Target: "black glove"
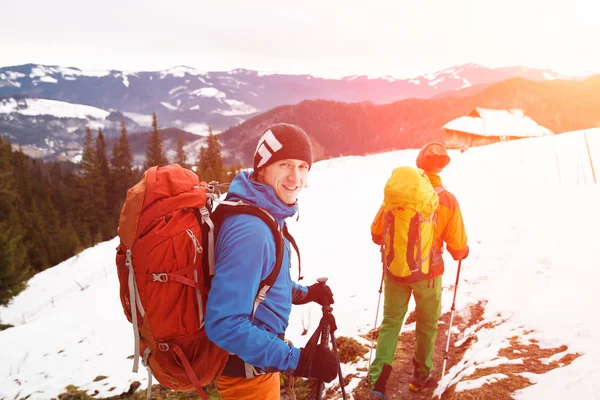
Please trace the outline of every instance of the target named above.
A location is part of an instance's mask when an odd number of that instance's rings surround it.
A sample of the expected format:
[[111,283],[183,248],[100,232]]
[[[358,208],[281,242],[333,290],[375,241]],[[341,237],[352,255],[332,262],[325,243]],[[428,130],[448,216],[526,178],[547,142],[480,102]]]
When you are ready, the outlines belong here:
[[329,286],[325,284],[318,283],[308,286],[308,291],[307,295],[303,299],[296,303],[300,305],[305,304],[311,302],[315,302],[323,306],[328,306],[334,303],[333,294]]
[[296,377],[301,377],[314,378],[328,383],[335,379],[338,373],[338,369],[339,363],[335,353],[323,344],[319,344],[312,355],[308,349],[304,348],[301,349],[300,358],[296,369],[292,375]]

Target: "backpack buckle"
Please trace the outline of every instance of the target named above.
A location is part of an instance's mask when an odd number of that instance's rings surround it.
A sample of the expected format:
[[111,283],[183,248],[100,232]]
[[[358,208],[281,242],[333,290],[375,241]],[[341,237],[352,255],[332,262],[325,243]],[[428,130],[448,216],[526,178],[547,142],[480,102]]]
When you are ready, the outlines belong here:
[[210,216],[210,212],[209,211],[206,207],[202,207],[200,210],[200,212],[203,218],[203,220],[209,217]]
[[159,343],[158,346],[159,350],[163,352],[165,352],[169,351],[169,345],[166,343]]
[[154,273],[152,274],[153,280],[153,282],[166,282],[168,281],[168,277],[167,273]]

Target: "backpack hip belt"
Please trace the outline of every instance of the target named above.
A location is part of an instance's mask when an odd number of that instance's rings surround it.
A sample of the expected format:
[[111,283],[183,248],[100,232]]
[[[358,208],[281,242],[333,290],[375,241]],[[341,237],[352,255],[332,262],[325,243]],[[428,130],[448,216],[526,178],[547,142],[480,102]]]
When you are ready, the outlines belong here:
[[[257,376],[263,375],[270,372],[262,369],[262,368],[254,366],[245,362],[238,356],[234,354],[230,354],[225,368],[222,373],[223,376],[240,378],[243,377],[249,379],[251,379]],[[276,336],[281,340],[285,341],[284,333]]]

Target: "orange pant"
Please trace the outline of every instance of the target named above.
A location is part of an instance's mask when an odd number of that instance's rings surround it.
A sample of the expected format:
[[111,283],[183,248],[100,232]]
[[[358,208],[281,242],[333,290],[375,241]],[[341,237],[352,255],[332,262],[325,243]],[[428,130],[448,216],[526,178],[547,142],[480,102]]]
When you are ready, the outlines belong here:
[[234,377],[221,376],[217,378],[216,383],[217,388],[222,400],[280,400],[280,374],[277,372],[264,374],[251,379]]

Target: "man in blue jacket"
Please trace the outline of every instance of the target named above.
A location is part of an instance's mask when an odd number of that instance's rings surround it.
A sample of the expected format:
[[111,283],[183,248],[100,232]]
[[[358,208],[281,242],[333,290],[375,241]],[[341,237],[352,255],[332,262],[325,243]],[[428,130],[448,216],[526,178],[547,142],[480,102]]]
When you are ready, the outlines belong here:
[[[287,326],[292,304],[303,304],[313,301],[322,305],[333,303],[332,291],[327,286],[316,283],[307,288],[291,280],[290,272],[290,242],[286,239],[282,267],[275,282],[252,316],[253,304],[260,284],[274,268],[276,251],[273,235],[267,225],[256,216],[237,214],[226,218],[221,227],[216,246],[216,266],[206,309],[205,324],[208,338],[231,355],[223,373],[215,382],[222,399],[275,400],[280,398],[280,386],[279,371],[286,371],[294,376],[313,377],[330,383],[336,376],[338,367],[336,355],[324,346],[317,347],[312,360],[308,351],[287,344],[283,339]],[[312,164],[312,149],[306,133],[297,126],[289,124],[277,124],[269,126],[261,137],[255,152],[253,173],[243,171],[232,180],[226,200],[244,202],[267,210],[282,228],[286,218],[296,215],[298,209],[297,195],[305,187],[308,174]]]

